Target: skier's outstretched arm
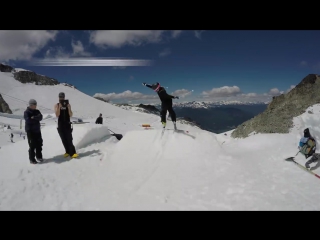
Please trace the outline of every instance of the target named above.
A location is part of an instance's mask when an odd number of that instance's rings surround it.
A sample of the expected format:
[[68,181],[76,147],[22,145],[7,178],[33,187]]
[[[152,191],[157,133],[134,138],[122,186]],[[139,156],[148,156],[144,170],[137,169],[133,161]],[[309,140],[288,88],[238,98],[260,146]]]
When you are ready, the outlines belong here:
[[152,89],[152,85],[146,84],[147,83],[142,83],[143,85]]

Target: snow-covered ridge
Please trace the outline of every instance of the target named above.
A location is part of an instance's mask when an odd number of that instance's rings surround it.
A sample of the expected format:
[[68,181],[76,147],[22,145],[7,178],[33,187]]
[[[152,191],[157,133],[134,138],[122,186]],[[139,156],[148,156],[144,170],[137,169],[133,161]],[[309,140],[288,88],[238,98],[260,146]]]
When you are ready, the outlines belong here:
[[200,101],[202,102],[196,101],[193,101],[189,102],[185,102],[179,103],[175,102],[174,101],[173,106],[178,107],[198,108],[210,108],[222,106],[233,105],[258,105],[267,104],[270,102],[250,102],[232,101],[224,101],[210,102],[206,102]]
[[[11,71],[14,72],[18,72],[25,71],[30,72],[32,71],[20,68],[15,68]],[[40,75],[39,73],[38,75]]]

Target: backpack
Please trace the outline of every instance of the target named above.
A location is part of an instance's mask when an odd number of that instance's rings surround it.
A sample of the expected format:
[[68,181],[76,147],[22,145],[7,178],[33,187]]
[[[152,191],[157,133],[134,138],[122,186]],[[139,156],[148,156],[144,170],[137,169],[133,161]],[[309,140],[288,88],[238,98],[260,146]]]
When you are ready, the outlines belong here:
[[300,149],[300,151],[299,152],[303,154],[307,158],[312,155],[315,151],[316,147],[316,143],[314,139],[310,137],[309,138],[305,137],[301,138],[299,143]]

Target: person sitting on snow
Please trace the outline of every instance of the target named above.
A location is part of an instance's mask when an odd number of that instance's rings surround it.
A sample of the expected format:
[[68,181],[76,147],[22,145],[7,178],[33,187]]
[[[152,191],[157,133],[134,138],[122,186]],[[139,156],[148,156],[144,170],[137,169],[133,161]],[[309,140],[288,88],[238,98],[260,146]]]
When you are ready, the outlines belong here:
[[103,124],[103,120],[101,112],[98,118],[97,117],[95,124]]
[[316,144],[316,140],[312,137],[310,133],[309,128],[305,128],[307,129],[304,129],[304,136],[300,139],[299,146],[300,147],[298,147],[300,151],[298,151],[304,155],[306,159],[312,156],[312,158],[307,161],[305,165],[307,169],[310,169],[310,165],[309,164],[316,161],[317,159],[316,154],[315,156]]

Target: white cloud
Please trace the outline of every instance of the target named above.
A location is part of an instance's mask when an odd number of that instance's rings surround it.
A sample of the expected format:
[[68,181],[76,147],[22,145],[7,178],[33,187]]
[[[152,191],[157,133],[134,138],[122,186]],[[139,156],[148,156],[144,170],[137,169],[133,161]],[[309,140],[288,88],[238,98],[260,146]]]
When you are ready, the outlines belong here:
[[103,99],[108,101],[113,100],[139,100],[154,99],[158,99],[158,95],[147,95],[137,92],[132,92],[129,90],[128,90],[121,93],[109,93],[107,94],[97,93],[92,97],[99,97]]
[[300,64],[302,66],[307,66],[308,65],[306,61],[301,61]]
[[91,56],[91,54],[90,53],[85,51],[83,46],[82,42],[78,40],[79,41],[74,42],[73,40],[71,43],[73,51],[73,56]]
[[171,50],[168,48],[165,49],[161,52],[159,53],[159,57],[163,57],[167,56],[171,54]]
[[190,91],[186,89],[181,89],[177,90],[173,92],[172,93],[173,96],[179,96],[179,98],[184,98],[192,94],[193,90]]
[[281,91],[277,88],[273,88],[269,90],[268,94],[273,96],[277,96],[280,95],[284,93],[284,91]]
[[167,32],[171,33],[169,38],[173,39],[178,38],[181,34],[183,30],[169,30],[171,31],[165,30],[98,30],[89,32],[90,36],[90,42],[101,48],[120,48],[127,45],[136,46],[140,46],[144,44],[153,43],[158,43],[162,42],[165,37],[165,33]]
[[182,32],[182,30],[174,30],[171,32],[171,36],[174,38],[176,38],[180,36]]
[[32,56],[44,47],[50,40],[54,41],[59,31],[35,30],[0,30],[0,61],[17,60],[31,60]]
[[259,95],[256,93],[248,93],[247,94],[243,94],[239,95],[241,96],[249,98],[252,97],[256,97]]
[[49,58],[52,59],[56,58],[63,59],[67,59],[71,57],[78,57],[82,56],[82,57],[86,56],[88,57],[92,55],[90,53],[85,51],[83,45],[81,41],[72,41],[71,44],[72,48],[72,52],[67,52],[64,48],[60,46],[56,47],[51,47],[47,50],[45,54],[45,58]]
[[60,46],[61,47],[51,47],[47,50],[45,54],[45,58],[59,58],[63,59],[68,58],[70,57],[70,53],[67,53],[64,48]]
[[199,39],[201,39],[201,36],[204,31],[205,30],[198,30],[194,31],[195,36]]
[[294,87],[295,89],[295,85],[291,85],[289,89],[285,91],[287,92],[284,93],[286,93],[290,92]]
[[225,86],[218,88],[214,88],[211,90],[207,91],[203,91],[201,95],[205,97],[212,97],[210,98],[219,97],[228,97],[237,95],[241,93],[241,91],[239,87],[237,86]]
[[104,48],[104,47],[119,48],[126,45],[139,46],[143,44],[150,43],[159,43],[162,39],[163,35],[165,31],[161,30],[98,30],[90,33],[90,42],[95,44],[97,46]]

